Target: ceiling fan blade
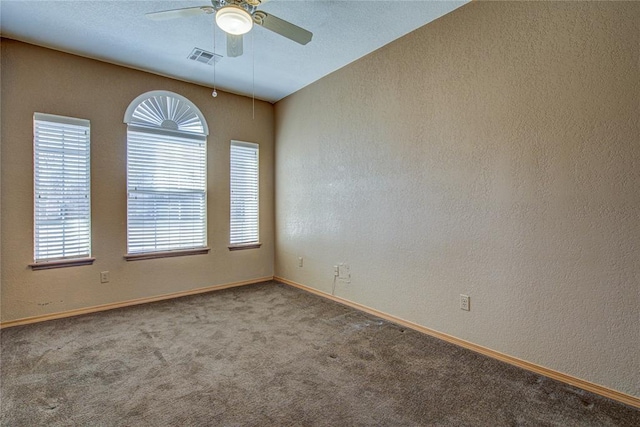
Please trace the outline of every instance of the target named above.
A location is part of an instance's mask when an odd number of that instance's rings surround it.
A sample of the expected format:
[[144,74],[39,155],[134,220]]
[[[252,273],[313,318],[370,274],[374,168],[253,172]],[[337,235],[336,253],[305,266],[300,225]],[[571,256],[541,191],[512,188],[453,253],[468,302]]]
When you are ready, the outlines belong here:
[[196,7],[176,9],[149,13],[144,15],[149,19],[159,21],[172,19],[189,17],[202,14],[211,14],[215,12],[215,9],[211,6],[199,6],[201,7]]
[[237,35],[227,34],[227,57],[240,57],[243,53],[243,35]]
[[311,40],[313,35],[311,32],[275,16],[262,11],[256,11],[253,16],[255,23],[300,44],[305,45]]

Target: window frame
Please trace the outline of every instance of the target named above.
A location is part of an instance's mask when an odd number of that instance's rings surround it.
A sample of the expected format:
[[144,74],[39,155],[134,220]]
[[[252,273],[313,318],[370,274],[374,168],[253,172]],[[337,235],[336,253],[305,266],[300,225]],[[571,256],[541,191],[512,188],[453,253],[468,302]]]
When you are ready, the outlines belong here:
[[[230,192],[229,203],[230,201],[229,212],[230,216],[229,221],[229,243],[228,248],[230,251],[260,248],[262,244],[260,241],[260,167],[259,144],[245,141],[231,140],[229,147],[230,147],[229,163],[230,167],[229,177],[230,181],[229,186]],[[234,180],[233,173],[234,147],[248,148],[254,150],[256,154],[255,173],[256,212],[255,219],[255,230],[256,228],[255,240],[240,242],[236,241],[234,242],[232,237],[234,232]]]
[[[208,184],[207,137],[209,132],[205,118],[197,107],[188,99],[178,94],[168,91],[152,91],[140,95],[132,101],[125,113],[124,121],[127,125],[127,138],[126,142],[127,152],[126,168],[127,188],[127,215],[126,238],[127,247],[124,259],[128,261],[191,255],[205,254],[209,252],[208,241],[208,205]],[[171,138],[203,144],[202,167],[203,176],[202,181],[203,206],[204,212],[201,227],[203,246],[164,248],[152,250],[131,251],[131,219],[130,208],[131,204],[130,169],[130,132],[134,132],[139,135],[157,135],[169,142]],[[149,117],[148,111],[140,111],[139,107],[149,107],[154,101],[163,100],[168,103],[174,103],[163,111],[151,111],[160,115],[176,113],[176,117],[165,117],[164,121],[155,123],[145,122]],[[173,111],[176,105],[188,112],[190,119],[186,120],[184,115]],[[159,189],[147,191],[157,195],[163,192]],[[197,191],[187,191],[184,193],[197,193]],[[190,169],[194,174],[199,170]],[[176,180],[172,189],[176,190]],[[184,129],[179,128],[184,124]],[[180,193],[176,191],[174,196]],[[165,192],[171,194],[170,190]]]
[[[64,116],[35,112],[33,118],[33,263],[29,264],[32,270],[38,270],[86,265],[92,264],[95,260],[92,256],[91,190],[91,125],[90,120]],[[44,224],[40,223],[44,215],[43,194],[47,198],[48,193],[54,205],[66,205],[73,204],[73,210],[77,213],[70,218],[80,222],[80,227],[75,230],[82,233],[79,239],[73,240],[73,244],[80,244],[82,249],[87,249],[75,255],[64,256],[64,252],[70,251],[70,247],[65,247],[65,243],[61,244],[59,250],[63,252],[63,256],[41,256],[47,249],[40,245],[44,239],[41,234]],[[72,189],[70,200],[55,194],[40,185],[43,179],[42,174],[56,172],[56,164],[51,164],[47,169],[46,152],[56,153],[62,156],[69,155],[75,156],[77,160],[72,160],[75,165],[84,164],[84,171],[73,170],[77,174],[73,180],[82,182],[80,188]],[[59,179],[63,180],[69,177],[71,166],[58,166],[57,170],[60,174]],[[68,233],[64,223],[71,220],[65,216],[57,225],[57,232],[63,236]],[[67,126],[69,132],[74,128],[80,128],[65,139],[64,133]],[[72,201],[80,194],[85,194],[86,202]],[[53,136],[41,136],[48,129]],[[77,137],[84,127],[84,138]],[[73,147],[64,147],[65,142],[69,143]],[[82,174],[77,178],[78,173]]]

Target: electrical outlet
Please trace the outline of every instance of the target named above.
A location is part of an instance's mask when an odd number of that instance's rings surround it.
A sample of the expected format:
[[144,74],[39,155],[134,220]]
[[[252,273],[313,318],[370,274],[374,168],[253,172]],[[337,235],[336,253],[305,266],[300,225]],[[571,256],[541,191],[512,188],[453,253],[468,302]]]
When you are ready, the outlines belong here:
[[298,257],[298,267],[303,267],[303,257]]
[[109,275],[109,271],[104,271],[100,273],[100,282],[103,283],[108,283],[110,279]]
[[468,295],[460,294],[460,308],[461,310],[470,311],[470,298]]
[[334,275],[335,277],[339,276],[339,266],[337,265],[335,265],[333,266],[334,270]]
[[338,265],[338,279],[344,282],[349,283],[351,282],[350,266],[347,264],[342,263]]

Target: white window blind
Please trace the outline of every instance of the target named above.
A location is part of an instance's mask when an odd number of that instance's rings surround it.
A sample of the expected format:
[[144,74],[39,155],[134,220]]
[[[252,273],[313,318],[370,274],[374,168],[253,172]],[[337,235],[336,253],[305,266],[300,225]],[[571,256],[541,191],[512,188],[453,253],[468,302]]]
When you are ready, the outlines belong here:
[[129,126],[127,137],[128,235],[128,254],[134,254],[206,247],[206,140],[200,137],[175,133],[138,129],[134,126]]
[[230,241],[230,245],[257,243],[259,238],[259,229],[258,225],[259,215],[259,149],[258,144],[236,141],[232,141],[230,148]]
[[181,95],[166,91],[151,91],[138,96],[126,110],[124,120],[127,125],[127,251],[129,255],[150,255],[174,251],[207,249],[207,195],[206,191],[207,171],[206,147],[208,128],[201,111],[190,101]]
[[34,113],[34,260],[38,262],[90,257],[91,253],[90,160],[90,122],[86,120],[39,113]]

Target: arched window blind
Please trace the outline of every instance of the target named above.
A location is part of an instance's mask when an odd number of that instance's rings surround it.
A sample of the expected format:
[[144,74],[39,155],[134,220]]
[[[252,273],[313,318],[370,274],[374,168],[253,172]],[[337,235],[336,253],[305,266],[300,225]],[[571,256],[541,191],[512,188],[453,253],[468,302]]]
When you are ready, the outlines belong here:
[[207,174],[206,147],[208,130],[202,114],[188,99],[170,92],[156,91],[142,95],[132,102],[125,116],[125,121],[128,125],[127,132],[127,254],[139,254],[202,248],[207,246],[207,234],[206,230],[207,214],[206,178]]

